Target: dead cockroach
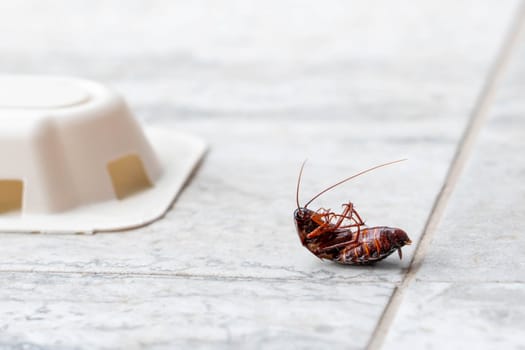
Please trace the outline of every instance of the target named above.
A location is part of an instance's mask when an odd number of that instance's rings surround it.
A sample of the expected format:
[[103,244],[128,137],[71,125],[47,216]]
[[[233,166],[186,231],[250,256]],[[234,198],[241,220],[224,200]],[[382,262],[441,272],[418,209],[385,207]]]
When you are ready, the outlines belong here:
[[317,198],[328,191],[356,177],[381,167],[396,163],[405,160],[402,159],[372,167],[342,180],[318,193],[302,207],[299,202],[299,191],[301,178],[305,163],[302,164],[297,182],[296,197],[297,208],[294,213],[295,225],[301,242],[308,250],[321,259],[328,259],[343,264],[369,264],[383,259],[397,250],[400,258],[402,258],[401,247],[411,244],[411,240],[402,229],[383,226],[375,227],[367,227],[354,207],[353,202],[343,203],[343,211],[339,214],[323,208],[315,211],[306,208]]

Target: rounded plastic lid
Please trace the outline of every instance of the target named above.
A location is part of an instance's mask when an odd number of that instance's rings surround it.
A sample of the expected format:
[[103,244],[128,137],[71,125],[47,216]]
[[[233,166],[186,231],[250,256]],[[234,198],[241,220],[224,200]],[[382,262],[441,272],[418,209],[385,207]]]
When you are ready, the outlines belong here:
[[172,130],[143,129],[135,119],[122,98],[109,88],[94,82],[71,78],[54,77],[0,76],[0,177],[0,232],[42,232],[71,233],[124,230],[145,225],[161,217],[170,207],[205,151],[205,145],[200,139]]

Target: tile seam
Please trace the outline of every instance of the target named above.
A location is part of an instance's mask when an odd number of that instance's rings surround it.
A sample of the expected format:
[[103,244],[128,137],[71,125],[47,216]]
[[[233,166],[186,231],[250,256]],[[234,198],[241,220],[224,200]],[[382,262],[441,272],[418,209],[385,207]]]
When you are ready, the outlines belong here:
[[47,275],[80,276],[102,276],[124,278],[161,278],[184,279],[197,280],[220,281],[228,281],[267,282],[278,282],[282,283],[287,282],[304,282],[324,284],[328,281],[334,284],[338,284],[367,285],[365,284],[376,285],[381,284],[395,286],[400,282],[392,281],[371,281],[355,280],[333,279],[323,279],[292,277],[270,277],[250,276],[230,275],[196,274],[190,274],[171,272],[135,272],[113,271],[87,271],[65,270],[24,270],[13,269],[11,270],[0,270],[0,276],[9,274],[30,275]]

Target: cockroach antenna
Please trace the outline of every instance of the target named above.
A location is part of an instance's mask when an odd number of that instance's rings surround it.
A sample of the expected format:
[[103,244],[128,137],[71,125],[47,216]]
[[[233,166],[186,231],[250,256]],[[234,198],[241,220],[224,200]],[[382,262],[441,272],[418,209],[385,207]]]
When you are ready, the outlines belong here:
[[296,195],[296,200],[298,210],[300,208],[299,197],[299,192],[301,179],[304,167],[307,160],[304,160],[301,166],[300,171],[297,182]]
[[[308,205],[312,203],[312,202],[323,194],[340,185],[346,182],[359,176],[379,168],[407,160],[408,159],[400,159],[398,160],[397,160],[385,163],[369,168],[351,176],[344,179],[334,184],[323,190],[316,195],[307,202],[304,206],[306,209]],[[300,180],[304,165],[304,162],[300,172],[299,179]],[[297,202],[299,208],[299,202],[297,197]],[[298,182],[298,190],[299,188],[299,180]]]

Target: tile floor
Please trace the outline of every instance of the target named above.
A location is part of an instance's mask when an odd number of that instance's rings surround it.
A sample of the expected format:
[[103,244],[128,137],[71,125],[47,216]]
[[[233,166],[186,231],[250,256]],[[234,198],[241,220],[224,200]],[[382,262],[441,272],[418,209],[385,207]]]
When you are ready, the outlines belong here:
[[[190,132],[206,139],[211,148],[201,168],[166,217],[150,226],[126,233],[51,236],[0,233],[0,349],[95,349],[252,348],[256,349],[383,348],[525,348],[525,295],[525,239],[520,230],[525,223],[525,140],[525,4],[518,1],[349,1],[343,0],[313,1],[271,0],[258,3],[230,1],[92,1],[87,3],[29,1],[0,3],[0,65],[5,73],[76,75],[105,82],[122,93],[142,123]],[[414,241],[400,262],[396,255],[370,267],[341,266],[318,260],[301,247],[293,225],[295,185],[300,164],[308,157],[301,194],[303,202],[322,188],[361,169],[405,156],[409,161],[366,175],[323,196],[316,205],[338,209],[341,202],[352,201],[369,224],[403,227]]]

